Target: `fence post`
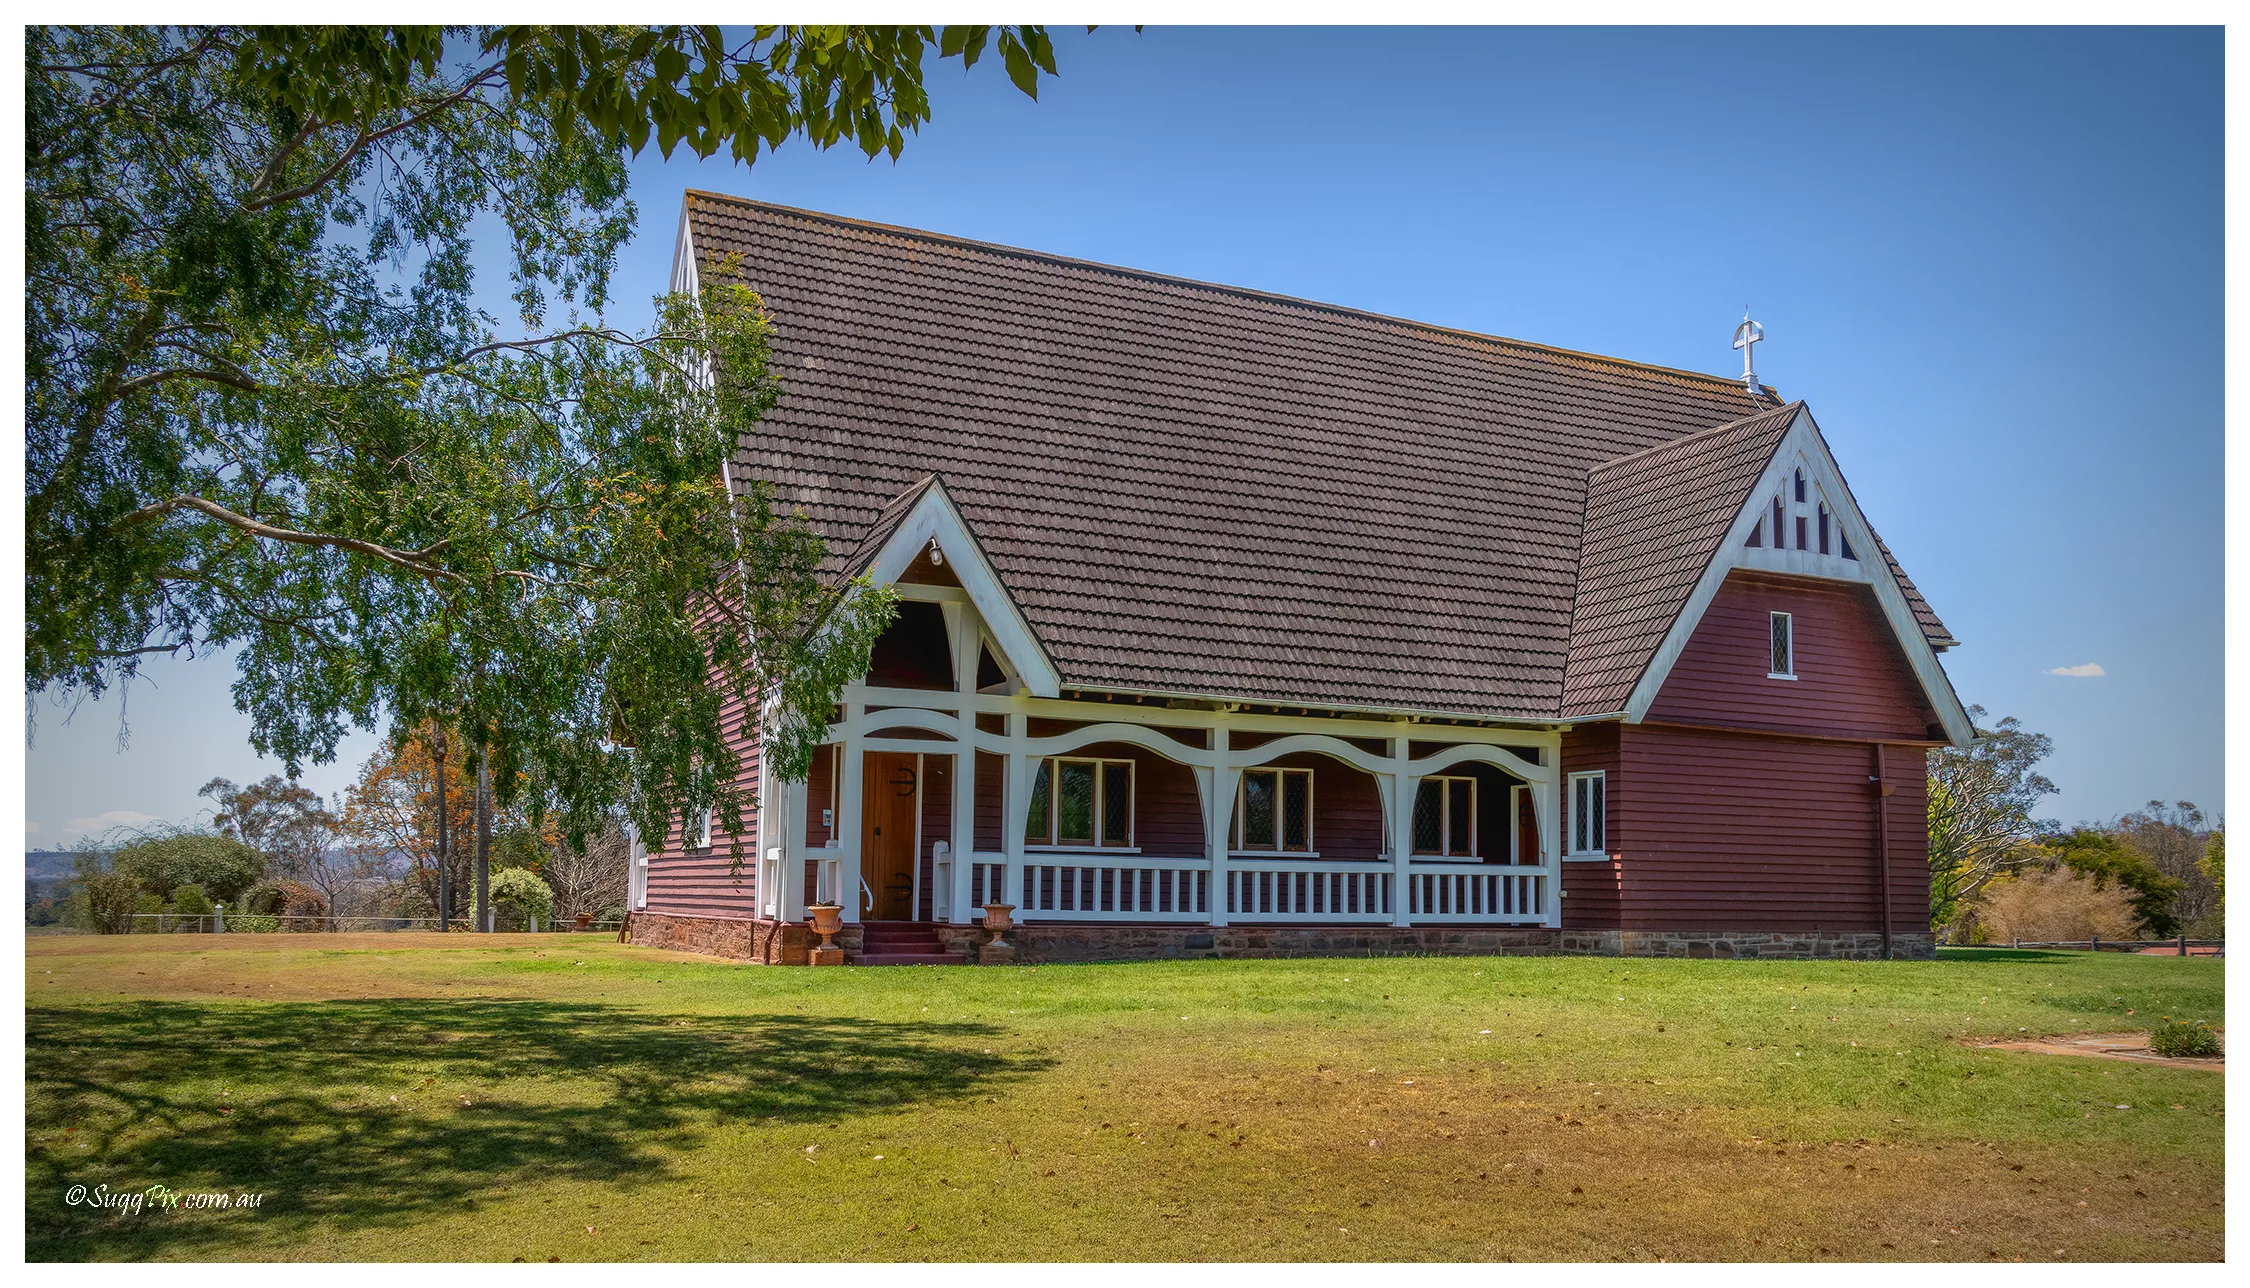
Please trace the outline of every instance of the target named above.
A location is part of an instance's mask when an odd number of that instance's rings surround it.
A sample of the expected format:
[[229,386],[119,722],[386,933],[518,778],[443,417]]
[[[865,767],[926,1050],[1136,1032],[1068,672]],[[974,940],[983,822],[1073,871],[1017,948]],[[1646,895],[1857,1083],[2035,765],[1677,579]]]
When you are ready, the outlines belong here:
[[2090,947],[2092,952],[2097,953],[2100,951],[2100,942],[2098,933],[2091,938]]
[[2188,955],[2188,950],[2186,937],[2183,933],[2178,936],[2178,955],[2184,957]]

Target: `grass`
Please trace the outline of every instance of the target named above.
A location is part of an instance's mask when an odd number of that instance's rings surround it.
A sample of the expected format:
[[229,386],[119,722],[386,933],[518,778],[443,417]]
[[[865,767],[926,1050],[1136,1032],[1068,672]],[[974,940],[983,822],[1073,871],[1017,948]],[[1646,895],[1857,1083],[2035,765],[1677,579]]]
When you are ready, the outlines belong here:
[[[1974,1048],[1960,1039],[2140,1028],[2159,1015],[2220,1017],[2223,963],[2210,959],[1964,950],[1934,963],[1789,963],[1553,958],[1343,959],[987,969],[806,970],[748,967],[580,937],[352,936],[38,938],[27,943],[27,1254],[31,1259],[786,1260],[2219,1259],[2223,1254],[2223,1074],[2208,1071]],[[73,1185],[263,1193],[257,1210],[116,1213],[63,1202]]]

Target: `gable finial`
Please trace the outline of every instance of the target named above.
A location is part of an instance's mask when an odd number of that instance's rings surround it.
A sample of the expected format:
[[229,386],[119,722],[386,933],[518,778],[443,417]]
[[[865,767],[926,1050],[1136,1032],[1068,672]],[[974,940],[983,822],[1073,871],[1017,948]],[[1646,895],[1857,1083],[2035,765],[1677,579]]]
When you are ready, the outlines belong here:
[[1758,380],[1753,368],[1753,346],[1764,339],[1762,326],[1751,318],[1746,304],[1744,318],[1735,331],[1732,347],[1742,351],[1744,356],[1743,382],[1746,389],[1753,399],[1759,398],[1761,392]]

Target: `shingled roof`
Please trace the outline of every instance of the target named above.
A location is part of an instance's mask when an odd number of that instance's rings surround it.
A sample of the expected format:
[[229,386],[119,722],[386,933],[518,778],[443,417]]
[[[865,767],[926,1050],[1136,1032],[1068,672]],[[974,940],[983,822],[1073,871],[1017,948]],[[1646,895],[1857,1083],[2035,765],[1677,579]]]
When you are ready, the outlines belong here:
[[718,256],[740,253],[742,279],[762,295],[777,324],[772,368],[786,392],[734,458],[737,479],[765,478],[829,540],[833,571],[863,563],[929,476],[936,473],[1068,686],[1229,697],[1260,702],[1553,720],[1561,713],[1580,603],[1579,549],[1590,472],[1607,462],[1773,410],[1730,380],[1430,326],[1370,313],[692,191],[684,220],[698,269],[708,281]]

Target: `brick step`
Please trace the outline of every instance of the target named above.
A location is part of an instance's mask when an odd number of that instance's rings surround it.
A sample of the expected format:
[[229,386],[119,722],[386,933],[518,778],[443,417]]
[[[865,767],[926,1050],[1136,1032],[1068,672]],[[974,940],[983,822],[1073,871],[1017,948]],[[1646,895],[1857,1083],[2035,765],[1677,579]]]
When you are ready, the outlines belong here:
[[848,965],[863,966],[966,965],[966,956],[960,953],[924,952],[863,952],[850,956]]

